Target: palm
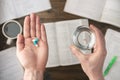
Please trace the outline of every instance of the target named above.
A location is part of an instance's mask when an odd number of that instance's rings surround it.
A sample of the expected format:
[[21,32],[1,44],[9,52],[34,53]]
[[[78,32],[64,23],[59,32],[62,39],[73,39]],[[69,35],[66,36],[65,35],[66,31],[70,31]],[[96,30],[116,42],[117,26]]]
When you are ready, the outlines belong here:
[[[22,64],[23,67],[28,69],[29,68],[35,68],[44,70],[45,68],[46,62],[47,64],[48,51],[48,47],[46,37],[45,30],[43,25],[41,26],[39,25],[41,24],[38,24],[39,28],[40,28],[41,28],[41,31],[38,31],[42,33],[38,33],[41,35],[37,36],[38,40],[39,38],[38,47],[35,46],[32,41],[34,38],[30,37],[25,37],[30,34],[26,33],[28,32],[24,32],[24,38],[22,40],[22,35],[21,38],[21,39],[23,43],[20,43],[20,47],[23,46],[23,47],[24,48],[20,49],[17,50],[17,54],[18,58],[19,59],[21,64]],[[18,43],[20,39],[18,38],[19,40],[17,42],[18,48],[19,48],[19,43]],[[25,25],[24,27],[26,27]],[[40,29],[37,29],[39,30],[40,30]],[[43,33],[42,31],[43,29]]]

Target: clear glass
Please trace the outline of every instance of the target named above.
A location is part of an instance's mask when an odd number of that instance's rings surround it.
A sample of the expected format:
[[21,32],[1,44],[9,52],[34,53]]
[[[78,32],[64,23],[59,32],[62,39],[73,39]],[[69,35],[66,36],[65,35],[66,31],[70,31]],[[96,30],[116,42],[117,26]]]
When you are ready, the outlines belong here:
[[77,28],[73,34],[73,43],[79,48],[83,50],[87,50],[92,49],[95,43],[95,36],[93,32],[88,28],[79,26],[78,28],[77,26]]

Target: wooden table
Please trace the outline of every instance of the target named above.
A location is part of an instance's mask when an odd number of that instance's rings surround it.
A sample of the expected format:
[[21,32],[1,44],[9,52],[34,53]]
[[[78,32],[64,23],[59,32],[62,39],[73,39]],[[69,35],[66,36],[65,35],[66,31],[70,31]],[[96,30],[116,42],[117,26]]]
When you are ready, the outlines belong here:
[[[38,13],[37,13],[41,18],[41,22],[45,23],[49,22],[53,22],[66,20],[79,19],[83,17],[76,16],[71,14],[66,13],[63,11],[65,4],[66,0],[50,0],[52,5],[52,9],[50,10]],[[47,71],[51,77],[52,79],[53,80],[89,80],[88,78],[83,71],[80,65],[75,65],[71,66],[67,66],[61,67],[63,66],[52,68],[48,68]],[[106,31],[109,28],[111,28],[120,32],[120,28],[115,27],[115,26],[104,24],[90,20],[89,21],[89,22],[97,26],[103,33],[104,35]],[[6,39],[3,35],[1,31],[2,31],[1,25],[2,26],[1,24],[0,27],[0,50],[2,50],[8,48],[12,46],[15,46],[16,39],[12,44],[13,45],[8,46],[7,44],[6,46]],[[23,24],[24,18],[24,17],[16,20],[18,21],[22,24]]]

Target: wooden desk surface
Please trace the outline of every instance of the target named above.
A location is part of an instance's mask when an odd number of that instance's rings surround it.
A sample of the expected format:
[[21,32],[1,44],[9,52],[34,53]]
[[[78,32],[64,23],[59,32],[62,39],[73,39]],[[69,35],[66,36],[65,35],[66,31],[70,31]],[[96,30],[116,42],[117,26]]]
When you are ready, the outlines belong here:
[[[50,0],[52,5],[52,9],[50,10],[38,13],[36,14],[40,15],[41,19],[41,22],[45,22],[43,23],[49,22],[53,22],[65,20],[79,19],[83,17],[81,17],[70,14],[64,12],[63,9],[65,5],[66,0]],[[47,69],[47,70],[50,75],[52,79],[53,80],[89,80],[88,78],[83,71],[80,65],[76,65],[72,66],[62,67],[51,68]],[[120,32],[120,28],[115,27],[115,26],[104,24],[90,20],[89,19],[90,23],[91,23],[97,26],[103,33],[104,35],[106,31],[109,28],[111,28]],[[16,39],[12,44],[12,45],[9,46],[5,44],[6,40],[6,39],[3,35],[1,31],[2,31],[2,25],[0,25],[0,50],[2,50],[8,48],[12,46],[15,46]],[[18,21],[22,24],[23,24],[24,18],[24,17],[16,20]]]

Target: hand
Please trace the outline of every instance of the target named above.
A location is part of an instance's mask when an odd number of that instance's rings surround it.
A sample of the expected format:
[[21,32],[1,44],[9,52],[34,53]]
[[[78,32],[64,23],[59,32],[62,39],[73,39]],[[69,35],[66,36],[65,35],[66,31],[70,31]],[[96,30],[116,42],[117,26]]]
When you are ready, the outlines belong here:
[[104,78],[102,72],[103,65],[106,55],[107,51],[106,50],[104,37],[100,30],[95,27],[96,26],[90,25],[90,29],[95,33],[96,37],[96,42],[94,48],[93,53],[89,54],[84,54],[77,48],[73,45],[70,47],[72,52],[73,52],[73,53],[78,59],[79,60],[84,71],[88,76],[90,79],[91,80],[104,80]]
[[[16,42],[17,48],[17,56],[22,66],[24,67],[26,73],[27,72],[32,72],[36,71],[42,73],[43,75],[45,68],[48,58],[48,47],[46,34],[44,25],[40,23],[40,21],[39,16],[34,15],[36,14],[32,14],[29,16],[25,17],[24,24],[23,35],[19,34],[17,38],[17,44]],[[38,45],[38,47],[34,46],[32,41],[36,36],[39,40]]]

